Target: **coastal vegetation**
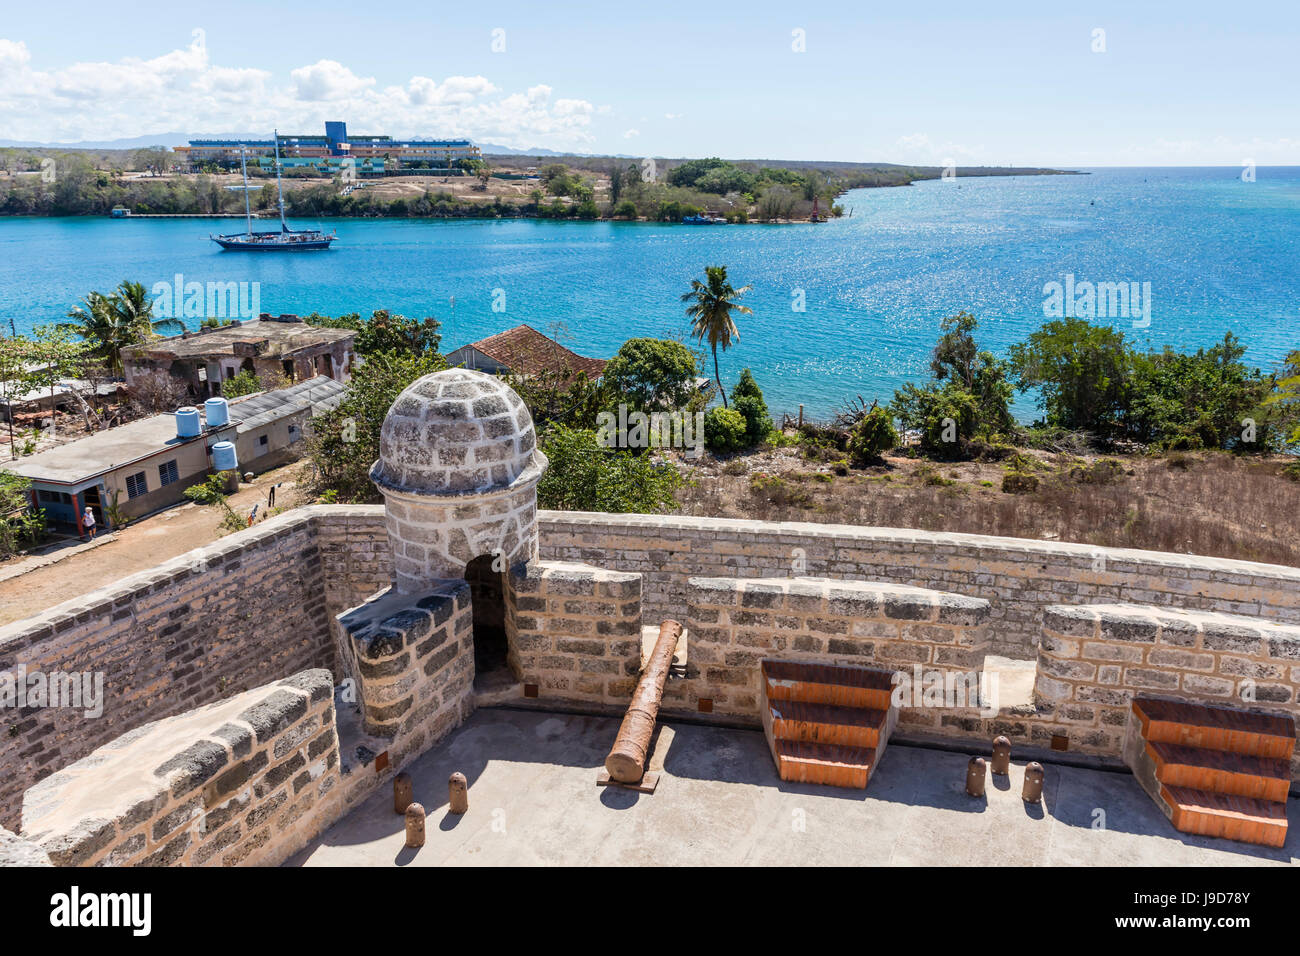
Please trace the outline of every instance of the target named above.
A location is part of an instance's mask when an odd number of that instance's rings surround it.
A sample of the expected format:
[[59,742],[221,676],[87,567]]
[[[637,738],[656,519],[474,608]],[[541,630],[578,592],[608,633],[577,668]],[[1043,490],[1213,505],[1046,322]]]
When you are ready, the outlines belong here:
[[[942,176],[942,168],[827,162],[742,162],[715,158],[679,160],[573,156],[557,157],[488,156],[439,175],[414,163],[394,175],[346,182],[337,174],[311,169],[286,170],[283,177],[287,210],[294,217],[498,218],[607,219],[679,222],[683,216],[711,213],[732,222],[804,220],[841,214],[834,198],[851,188],[897,186]],[[186,173],[175,169],[176,155],[161,147],[137,150],[0,149],[0,215],[60,216],[106,215],[119,208],[135,215],[243,215],[244,203],[240,173],[210,164]],[[251,170],[250,206],[256,215],[273,215],[277,206],[274,179],[265,169]],[[1057,170],[983,167],[955,170],[958,176],[1041,175]]]

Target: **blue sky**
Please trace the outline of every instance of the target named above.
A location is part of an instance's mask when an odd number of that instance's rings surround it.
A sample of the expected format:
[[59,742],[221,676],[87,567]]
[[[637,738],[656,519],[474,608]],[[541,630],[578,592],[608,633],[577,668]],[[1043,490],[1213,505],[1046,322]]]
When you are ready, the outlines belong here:
[[[465,3],[452,14],[334,0],[275,5],[232,0],[191,10],[173,1],[110,5],[73,0],[56,5],[13,4],[0,24],[0,139],[68,140],[128,137],[166,131],[316,130],[325,118],[344,118],[352,131],[466,136],[493,143],[639,155],[1032,165],[1275,165],[1300,163],[1300,3],[1039,4],[684,3],[494,3],[486,11]],[[1094,52],[1096,30],[1104,30],[1104,52]],[[795,52],[796,30],[803,31],[805,52]]]

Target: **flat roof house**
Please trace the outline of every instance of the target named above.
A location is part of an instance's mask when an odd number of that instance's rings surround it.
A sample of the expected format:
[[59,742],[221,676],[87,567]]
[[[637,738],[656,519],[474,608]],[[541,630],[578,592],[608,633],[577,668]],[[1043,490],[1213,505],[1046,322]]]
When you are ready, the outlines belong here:
[[264,470],[294,458],[294,448],[306,435],[311,417],[338,404],[346,386],[320,375],[288,388],[251,395],[229,403],[229,421],[211,428],[202,414],[200,431],[192,437],[181,436],[176,414],[158,415],[124,424],[10,463],[5,468],[30,480],[32,506],[44,509],[49,524],[74,526],[85,507],[91,506],[100,528],[111,530],[114,525],[108,511],[115,501],[117,513],[130,520],[182,501],[184,490],[213,473],[212,446],[221,440],[235,444],[239,473]]
[[514,328],[463,346],[445,356],[449,367],[462,367],[494,374],[512,374],[526,377],[545,372],[554,372],[569,376],[582,372],[591,380],[599,379],[608,360],[581,356],[528,325],[521,325]]
[[196,397],[220,395],[220,383],[246,370],[259,375],[284,375],[292,384],[321,375],[345,384],[355,361],[355,331],[314,326],[295,315],[271,316],[264,313],[257,319],[156,340],[122,351],[127,386],[132,386],[146,375],[164,373],[186,382]]

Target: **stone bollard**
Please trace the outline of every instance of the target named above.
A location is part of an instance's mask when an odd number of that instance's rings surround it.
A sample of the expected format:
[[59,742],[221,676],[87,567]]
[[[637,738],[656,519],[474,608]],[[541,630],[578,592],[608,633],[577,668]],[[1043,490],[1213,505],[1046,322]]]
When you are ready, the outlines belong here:
[[1026,766],[1022,794],[1022,799],[1028,803],[1037,803],[1041,801],[1044,781],[1044,770],[1041,764],[1032,761]]
[[405,809],[405,829],[406,835],[405,846],[409,848],[421,848],[425,843],[425,811],[421,804],[413,802]]
[[396,775],[393,782],[394,796],[394,811],[398,814],[404,814],[413,801],[413,785],[410,775],[404,771]]
[[455,772],[449,777],[449,811],[453,814],[464,814],[468,809],[467,780],[463,773]]
[[969,761],[966,779],[966,793],[973,797],[981,797],[985,796],[986,780],[986,762],[983,757],[975,756]]
[[997,775],[1008,775],[1011,752],[1011,745],[1008,737],[1000,735],[994,739],[991,772]]

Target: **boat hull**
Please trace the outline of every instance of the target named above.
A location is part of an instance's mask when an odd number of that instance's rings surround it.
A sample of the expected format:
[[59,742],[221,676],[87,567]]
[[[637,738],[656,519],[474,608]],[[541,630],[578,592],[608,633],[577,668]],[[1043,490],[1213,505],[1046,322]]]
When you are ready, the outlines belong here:
[[271,238],[250,240],[246,235],[232,236],[213,236],[212,239],[224,250],[254,252],[311,251],[327,250],[335,239],[334,235],[308,239],[283,239],[277,234],[273,234]]

